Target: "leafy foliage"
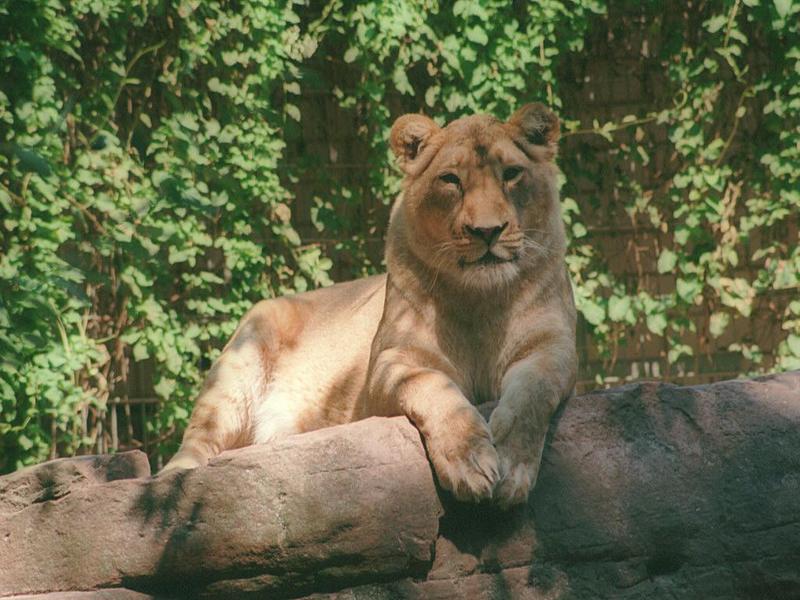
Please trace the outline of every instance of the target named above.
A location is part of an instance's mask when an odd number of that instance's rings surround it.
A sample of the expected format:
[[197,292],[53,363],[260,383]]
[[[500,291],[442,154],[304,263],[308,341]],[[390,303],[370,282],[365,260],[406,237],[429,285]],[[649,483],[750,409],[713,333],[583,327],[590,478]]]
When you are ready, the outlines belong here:
[[165,402],[151,426],[154,433],[169,432],[186,423],[190,402],[201,381],[200,357],[213,357],[253,300],[329,283],[329,263],[315,247],[304,246],[291,223],[291,199],[279,175],[283,124],[296,110],[290,99],[298,90],[298,65],[314,48],[313,42],[302,35],[289,3],[239,2],[237,9],[220,2],[185,2],[174,8],[161,2],[111,2],[21,1],[3,9],[0,110],[0,204],[3,233],[0,264],[0,400],[2,407],[3,470],[98,442],[98,428],[83,430],[79,425],[89,412],[100,414],[118,385],[126,379],[128,360],[152,357],[157,365],[155,391]]
[[[660,3],[619,3],[616,8],[601,2],[548,0],[521,6],[504,2],[455,2],[450,10],[446,4],[410,2],[363,2],[351,11],[334,2],[312,30],[323,33],[322,53],[345,46],[343,60],[356,66],[357,80],[349,94],[337,89],[342,106],[360,111],[366,143],[383,151],[371,154],[369,185],[346,190],[357,204],[374,195],[389,203],[399,189],[385,152],[389,127],[397,112],[423,110],[442,122],[476,111],[508,117],[522,99],[541,100],[561,109],[565,130],[560,163],[565,176],[563,209],[572,239],[569,259],[578,307],[607,369],[594,373],[597,383],[609,382],[619,347],[633,337],[663,338],[666,343],[665,375],[684,358],[723,349],[743,355],[752,370],[800,368],[797,300],[800,267],[797,223],[800,210],[798,179],[800,131],[799,3],[732,0],[694,12]],[[616,31],[631,34],[635,23],[649,23],[637,54],[657,79],[653,110],[605,121],[585,118],[585,102],[564,103],[560,95],[563,87],[575,96],[575,84],[565,85],[567,67],[586,66],[588,52],[607,49]],[[637,277],[633,280],[614,268],[589,234],[605,221],[609,230],[630,227],[653,242],[650,271],[636,254]],[[739,320],[752,318],[757,310],[777,314],[784,339],[774,350],[730,337]],[[612,207],[583,196],[578,183],[583,178],[611,188]],[[585,46],[602,14],[607,24],[606,37],[589,50]]]
[[[334,255],[355,275],[376,269],[366,239],[384,230],[387,205],[400,190],[387,145],[390,124],[399,113],[422,110],[443,122],[476,110],[506,118],[522,101],[541,100],[558,108],[565,123],[562,156],[564,213],[572,240],[569,260],[578,304],[599,354],[612,362],[620,346],[635,333],[666,341],[667,367],[719,345],[748,359],[753,370],[800,368],[800,248],[797,225],[800,212],[800,2],[727,0],[691,12],[658,3],[606,3],[599,0],[544,0],[538,3],[332,0],[318,11],[300,3],[274,0],[160,2],[156,0],[19,0],[0,14],[0,472],[57,455],[104,448],[101,424],[108,403],[124,394],[131,361],[153,360],[160,406],[147,425],[167,455],[185,423],[208,359],[213,359],[253,300],[328,284]],[[354,119],[354,137],[369,150],[363,178],[326,180],[308,215],[316,229],[339,241],[333,249],[303,241],[292,188],[304,173],[304,163],[289,164],[285,153],[304,115],[298,107],[313,82],[332,88],[341,111]],[[650,24],[640,54],[658,80],[652,108],[642,114],[602,118],[575,100],[577,85],[566,80],[607,41],[597,34],[605,22],[609,34],[632,13],[635,21]],[[617,271],[591,238],[599,223],[649,232],[654,244],[634,280]],[[783,333],[776,349],[730,337],[738,322],[767,309]],[[581,180],[601,182],[615,202],[612,207],[582,193]],[[596,373],[601,384],[611,371]]]

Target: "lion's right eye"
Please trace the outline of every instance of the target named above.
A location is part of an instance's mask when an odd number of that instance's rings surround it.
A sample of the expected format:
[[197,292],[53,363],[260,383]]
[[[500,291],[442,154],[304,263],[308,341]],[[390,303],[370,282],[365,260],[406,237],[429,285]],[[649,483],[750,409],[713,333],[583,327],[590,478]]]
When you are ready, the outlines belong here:
[[511,182],[516,179],[522,172],[522,168],[518,166],[512,166],[507,168],[503,172],[503,180],[507,183]]
[[460,179],[456,174],[452,173],[445,173],[439,176],[440,180],[447,184],[453,185],[459,187],[460,187]]

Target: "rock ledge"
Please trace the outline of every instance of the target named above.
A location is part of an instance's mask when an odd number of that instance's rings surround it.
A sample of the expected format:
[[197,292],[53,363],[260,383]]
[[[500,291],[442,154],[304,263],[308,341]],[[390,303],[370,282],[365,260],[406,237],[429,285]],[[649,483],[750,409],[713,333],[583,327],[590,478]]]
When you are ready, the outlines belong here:
[[204,468],[151,479],[143,453],[56,460],[0,478],[0,597],[141,600],[149,598],[531,598],[800,598],[800,371],[760,378],[689,387],[652,383],[632,384],[571,399],[557,417],[537,487],[528,506],[504,514],[489,506],[462,505],[437,490],[417,431],[404,419],[373,419],[296,436],[277,443],[224,453]]

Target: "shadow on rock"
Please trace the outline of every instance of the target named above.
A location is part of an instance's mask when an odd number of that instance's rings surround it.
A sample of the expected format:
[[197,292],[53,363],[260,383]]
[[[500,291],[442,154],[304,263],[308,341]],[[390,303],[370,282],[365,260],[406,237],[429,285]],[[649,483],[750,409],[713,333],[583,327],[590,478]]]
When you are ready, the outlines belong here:
[[550,581],[560,580],[568,582],[563,598],[669,598],[680,597],[727,598],[800,598],[800,509],[796,501],[800,487],[800,398],[798,386],[774,377],[759,383],[739,382],[684,388],[661,384],[638,384],[577,398],[565,410],[550,445],[531,506],[537,541],[532,553],[531,584],[546,593]]

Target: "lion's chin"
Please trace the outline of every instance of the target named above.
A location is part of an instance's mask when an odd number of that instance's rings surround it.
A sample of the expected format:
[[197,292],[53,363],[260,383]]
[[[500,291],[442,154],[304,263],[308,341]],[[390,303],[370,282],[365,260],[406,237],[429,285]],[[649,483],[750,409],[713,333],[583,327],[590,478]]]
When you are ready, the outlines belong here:
[[514,260],[503,260],[495,257],[494,259],[488,258],[482,258],[478,261],[461,266],[459,276],[464,287],[480,290],[489,290],[499,288],[505,288],[515,281],[519,274],[519,268]]

